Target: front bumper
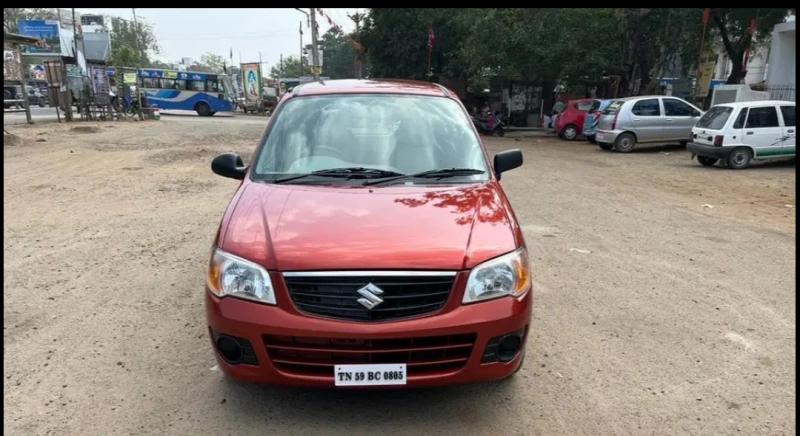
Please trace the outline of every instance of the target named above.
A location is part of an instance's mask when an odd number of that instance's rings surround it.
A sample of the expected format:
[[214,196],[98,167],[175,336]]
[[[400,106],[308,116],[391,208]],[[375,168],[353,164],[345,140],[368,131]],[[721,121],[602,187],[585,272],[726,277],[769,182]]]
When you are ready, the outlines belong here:
[[[330,319],[301,313],[293,306],[280,274],[271,274],[279,306],[269,306],[229,297],[219,298],[206,291],[205,303],[211,341],[220,369],[233,378],[249,382],[314,387],[334,387],[333,362],[324,368],[286,365],[285,356],[275,357],[273,338],[287,339],[300,344],[319,343],[311,352],[326,353],[331,343],[359,343],[404,344],[393,355],[404,355],[409,340],[421,343],[428,339],[455,338],[463,342],[465,337],[472,342],[471,349],[462,348],[464,353],[457,359],[436,355],[436,359],[443,358],[442,362],[449,361],[450,365],[426,365],[423,371],[414,372],[409,364],[406,386],[390,386],[395,388],[443,385],[503,379],[513,373],[521,363],[527,337],[527,329],[531,318],[533,297],[530,290],[518,298],[507,297],[463,306],[461,302],[468,272],[457,274],[448,302],[435,314],[403,320],[376,322],[361,322]],[[220,355],[214,342],[214,332],[245,339],[251,344],[257,364],[229,364]],[[508,362],[493,361],[488,363],[484,354],[491,339],[520,330],[524,332],[520,351]],[[303,352],[289,359],[298,359]]]
[[595,141],[599,143],[603,143],[612,144],[615,142],[617,137],[623,131],[619,131],[613,130],[615,131],[601,130],[595,130]]
[[705,144],[701,144],[690,142],[687,145],[687,149],[694,155],[719,159],[726,159],[734,148],[731,147],[719,147]]

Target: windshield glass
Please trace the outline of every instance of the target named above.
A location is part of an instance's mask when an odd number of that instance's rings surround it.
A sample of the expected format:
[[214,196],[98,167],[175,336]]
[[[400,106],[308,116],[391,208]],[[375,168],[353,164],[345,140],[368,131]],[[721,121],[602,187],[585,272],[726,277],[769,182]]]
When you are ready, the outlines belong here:
[[[471,168],[486,171],[482,174],[460,176],[446,179],[448,183],[454,183],[487,179],[488,171],[484,155],[469,120],[456,101],[441,97],[388,94],[368,95],[336,95],[301,97],[289,99],[278,112],[253,169],[253,178],[271,180],[290,175],[304,174],[327,169],[361,167],[410,174],[434,169],[455,168]],[[342,179],[314,180],[324,183],[343,183]],[[430,180],[414,180],[415,183],[431,183]]]
[[732,112],[732,107],[724,106],[716,106],[709,109],[709,111],[704,114],[696,124],[696,127],[716,130],[720,130],[724,127]]

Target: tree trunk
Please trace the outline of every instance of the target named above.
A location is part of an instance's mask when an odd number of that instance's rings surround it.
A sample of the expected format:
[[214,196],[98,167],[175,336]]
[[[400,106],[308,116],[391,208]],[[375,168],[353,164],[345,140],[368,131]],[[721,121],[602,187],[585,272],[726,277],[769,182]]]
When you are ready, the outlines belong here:
[[732,67],[731,72],[725,84],[738,84],[743,81],[746,75],[746,71],[742,69],[743,53],[735,57],[731,55],[731,59]]

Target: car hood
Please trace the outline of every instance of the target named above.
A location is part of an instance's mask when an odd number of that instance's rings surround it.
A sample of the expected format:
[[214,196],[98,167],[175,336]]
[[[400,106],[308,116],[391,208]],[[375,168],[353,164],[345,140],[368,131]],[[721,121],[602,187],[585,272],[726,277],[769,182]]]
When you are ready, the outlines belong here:
[[402,269],[426,269],[453,270],[468,269],[485,260],[513,250],[521,245],[521,234],[505,197],[496,181],[479,184],[442,187],[399,186],[383,187],[333,187],[269,184],[246,181],[232,202],[220,228],[217,243],[223,250],[258,263],[271,270],[288,271],[313,270]]

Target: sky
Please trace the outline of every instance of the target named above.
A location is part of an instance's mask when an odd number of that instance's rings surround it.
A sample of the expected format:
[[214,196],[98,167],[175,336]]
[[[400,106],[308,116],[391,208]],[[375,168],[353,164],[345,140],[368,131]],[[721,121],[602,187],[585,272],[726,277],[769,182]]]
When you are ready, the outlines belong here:
[[[155,57],[164,62],[179,62],[182,57],[190,57],[198,61],[202,53],[209,52],[223,56],[227,61],[232,47],[234,63],[239,63],[239,53],[243,62],[257,62],[261,53],[264,71],[268,71],[271,67],[279,64],[280,56],[298,55],[300,51],[300,39],[299,28],[301,21],[303,26],[303,44],[309,44],[311,40],[306,15],[294,9],[287,8],[237,9],[142,9],[136,8],[137,19],[143,19],[153,26],[162,52]],[[355,30],[355,23],[346,16],[359,12],[364,13],[367,9],[345,8],[322,8],[323,12],[348,33]],[[132,21],[134,12],[129,8],[75,8],[82,14],[96,14],[116,16]],[[331,27],[326,18],[317,15],[320,36]]]

